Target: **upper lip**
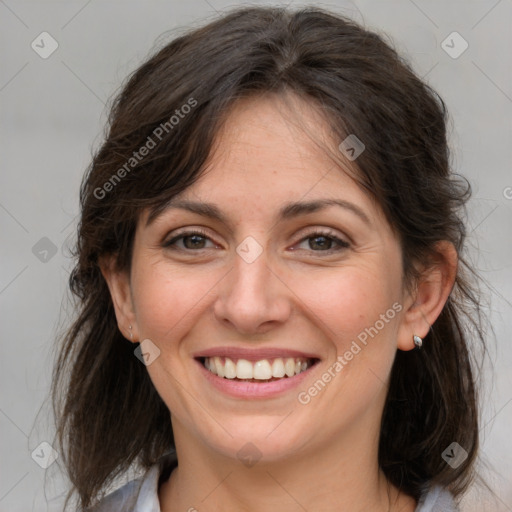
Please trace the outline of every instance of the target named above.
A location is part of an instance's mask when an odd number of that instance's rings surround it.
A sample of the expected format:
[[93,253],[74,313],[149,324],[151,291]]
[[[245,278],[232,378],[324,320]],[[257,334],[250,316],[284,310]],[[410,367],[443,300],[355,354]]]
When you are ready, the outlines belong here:
[[232,359],[244,359],[250,361],[257,361],[265,359],[286,358],[320,359],[318,355],[314,354],[286,348],[260,348],[256,349],[240,348],[224,346],[225,347],[214,347],[196,352],[192,357],[196,358],[215,357],[213,356],[226,357]]

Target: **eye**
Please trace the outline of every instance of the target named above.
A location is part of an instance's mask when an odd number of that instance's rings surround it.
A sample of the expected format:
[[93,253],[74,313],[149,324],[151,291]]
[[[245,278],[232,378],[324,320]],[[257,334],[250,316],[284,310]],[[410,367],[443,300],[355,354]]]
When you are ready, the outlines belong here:
[[[184,232],[163,243],[162,246],[166,248],[182,250],[198,250],[211,248],[215,246],[206,233],[200,230],[190,231]],[[209,241],[212,245],[211,247],[205,246]]]
[[[292,249],[308,250],[308,251],[329,253],[341,251],[350,247],[349,243],[330,231],[316,231],[303,238],[298,245]],[[194,230],[180,233],[162,244],[162,247],[172,249],[187,251],[202,250],[216,247],[216,245],[203,230]],[[306,243],[308,247],[300,247]],[[211,246],[207,245],[210,242]]]
[[[335,252],[339,252],[350,247],[350,245],[347,241],[343,240],[330,231],[318,231],[310,234],[301,240],[297,247],[301,249],[310,250],[317,252],[326,252],[330,253]],[[299,247],[304,244],[307,244],[307,247]]]

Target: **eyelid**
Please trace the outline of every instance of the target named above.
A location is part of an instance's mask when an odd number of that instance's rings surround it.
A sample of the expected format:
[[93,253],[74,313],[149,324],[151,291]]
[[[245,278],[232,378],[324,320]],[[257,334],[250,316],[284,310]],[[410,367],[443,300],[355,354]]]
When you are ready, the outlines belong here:
[[338,229],[328,226],[324,226],[319,225],[315,226],[308,226],[298,231],[297,236],[299,241],[312,236],[313,235],[321,235],[330,236],[334,238],[344,239],[348,243],[353,243],[352,238],[342,231]]
[[[322,251],[307,251],[310,252],[315,252],[327,254],[349,248],[352,246],[352,242],[345,239],[349,237],[340,236],[336,231],[331,228],[306,228],[300,235],[297,241],[293,244],[294,246],[314,237],[323,236],[332,240],[338,245],[338,248],[330,249]],[[176,241],[191,236],[198,235],[206,239],[216,245],[220,245],[202,228],[185,227],[180,229],[169,239],[162,242],[162,247],[167,248],[175,246]],[[210,248],[192,249],[188,249],[176,248],[179,250],[186,252],[197,252]]]
[[[301,233],[300,237],[297,242],[293,244],[296,245],[303,242],[308,239],[317,236],[324,236],[333,240],[338,244],[339,248],[338,250],[349,248],[353,245],[351,240],[346,236],[340,236],[336,231],[331,228],[311,228],[311,230]],[[311,251],[309,252],[328,253],[332,252],[337,250],[335,249],[330,249],[323,251]]]
[[[172,234],[170,238],[166,235],[161,245],[165,248],[171,248],[177,240],[190,236],[198,235],[210,241],[215,245],[219,245],[212,237],[209,233],[207,233],[203,228],[183,227],[185,228],[178,229],[178,231]],[[186,251],[188,249],[180,249]]]

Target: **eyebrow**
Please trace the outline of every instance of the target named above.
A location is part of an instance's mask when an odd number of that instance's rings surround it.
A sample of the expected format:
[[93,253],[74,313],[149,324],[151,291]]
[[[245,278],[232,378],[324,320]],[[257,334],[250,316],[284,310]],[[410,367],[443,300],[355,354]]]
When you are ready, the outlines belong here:
[[[349,201],[336,199],[319,199],[311,201],[288,203],[281,208],[277,216],[277,220],[287,220],[302,215],[311,214],[332,206],[337,206],[345,209],[356,215],[368,225],[371,224],[370,220],[363,210]],[[164,208],[161,213],[171,209],[182,209],[220,222],[229,225],[230,223],[227,217],[222,212],[218,206],[212,203],[200,202],[182,199],[176,199],[170,201]],[[145,226],[149,226],[156,218],[150,215]]]

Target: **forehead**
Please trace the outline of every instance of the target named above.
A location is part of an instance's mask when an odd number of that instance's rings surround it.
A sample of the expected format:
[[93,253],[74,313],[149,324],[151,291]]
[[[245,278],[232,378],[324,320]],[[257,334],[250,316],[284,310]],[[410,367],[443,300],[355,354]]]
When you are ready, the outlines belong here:
[[218,204],[222,210],[235,212],[239,215],[255,214],[263,210],[282,211],[284,204],[301,201],[314,201],[320,199],[344,200],[358,203],[362,209],[366,209],[368,218],[380,214],[375,202],[353,177],[360,173],[354,164],[336,153],[338,145],[328,121],[314,104],[291,94],[285,95],[268,94],[238,100],[229,112],[216,136],[210,155],[198,180],[170,201],[191,200]]
[[191,188],[194,193],[227,193],[241,187],[252,190],[254,194],[263,193],[265,197],[275,196],[279,190],[295,195],[295,199],[315,190],[325,192],[341,186],[346,190],[360,187],[353,179],[359,174],[357,167],[338,154],[337,143],[327,119],[312,102],[308,102],[292,94],[283,95],[268,94],[239,100],[230,111],[217,134],[211,151],[200,179]]
[[241,162],[245,166],[259,167],[263,171],[267,169],[277,173],[278,170],[291,168],[306,169],[308,163],[313,162],[318,167],[318,173],[322,172],[324,166],[333,166],[333,161],[328,156],[326,148],[334,149],[335,145],[328,120],[312,102],[308,102],[291,93],[280,95],[268,93],[238,100],[230,110],[216,136],[207,166],[224,167],[216,164]]

